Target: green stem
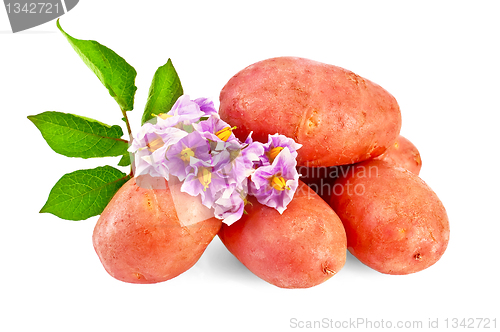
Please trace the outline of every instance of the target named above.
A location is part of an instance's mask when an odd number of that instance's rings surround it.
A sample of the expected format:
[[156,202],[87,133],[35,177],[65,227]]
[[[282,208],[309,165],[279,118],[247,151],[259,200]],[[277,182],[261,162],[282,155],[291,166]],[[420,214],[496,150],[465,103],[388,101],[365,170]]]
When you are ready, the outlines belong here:
[[[131,145],[133,138],[133,137],[129,121],[125,110],[121,109],[123,116],[125,120],[126,125],[129,137],[129,142]],[[131,160],[130,173],[130,177],[134,177],[132,165],[133,160],[132,162]]]
[[128,142],[132,142],[132,134],[130,124],[127,116],[126,111],[124,111],[123,109],[121,110],[124,117],[126,123],[127,129],[129,136],[130,141]]

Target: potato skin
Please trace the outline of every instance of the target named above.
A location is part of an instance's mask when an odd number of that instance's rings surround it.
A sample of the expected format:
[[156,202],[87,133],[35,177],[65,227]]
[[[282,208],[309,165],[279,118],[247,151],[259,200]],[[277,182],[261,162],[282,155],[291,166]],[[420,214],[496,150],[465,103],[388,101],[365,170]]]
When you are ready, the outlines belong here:
[[344,266],[346,257],[346,237],[341,221],[331,208],[308,187],[300,181],[299,186],[292,201],[281,216],[275,209],[259,204],[253,197],[249,197],[250,204],[245,207],[248,213],[239,220],[230,226],[223,224],[218,235],[229,251],[252,272],[264,280],[276,286],[283,288],[307,288],[320,284],[334,275]]
[[221,221],[213,217],[207,220],[187,226],[182,226],[178,218],[167,181],[162,178],[164,189],[147,189],[140,186],[136,183],[137,178],[132,178],[117,192],[101,215],[95,227],[93,235],[93,245],[106,271],[115,278],[122,281],[132,283],[156,283],[171,279],[186,271],[196,263],[221,226]]
[[423,270],[437,262],[445,251],[449,240],[449,223],[445,208],[437,196],[427,184],[412,172],[379,160],[370,160],[356,165],[348,175],[341,178],[336,182],[330,204],[337,213],[342,221],[346,231],[349,251],[363,263],[379,272],[396,275],[409,274]]
[[399,135],[395,142],[381,155],[373,159],[382,160],[394,165],[404,168],[408,170],[417,175],[419,175],[422,166],[422,162],[420,154],[418,150],[415,145],[403,136]]
[[220,93],[220,107],[219,111],[221,118],[237,128],[234,132],[237,137],[243,141],[251,130],[255,140],[267,142],[268,134],[279,133],[292,138],[303,146],[298,152],[298,165],[309,166],[332,166],[350,164],[373,158],[381,154],[392,145],[399,133],[401,126],[401,113],[395,98],[380,86],[343,68],[297,57],[279,57],[261,61],[247,67],[239,72],[229,80]]

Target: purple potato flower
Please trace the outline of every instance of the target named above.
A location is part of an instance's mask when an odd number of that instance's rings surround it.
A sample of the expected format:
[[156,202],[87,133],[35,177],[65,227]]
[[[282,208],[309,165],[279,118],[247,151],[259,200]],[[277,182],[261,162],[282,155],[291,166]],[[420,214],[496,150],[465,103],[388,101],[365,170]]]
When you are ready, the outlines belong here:
[[246,197],[248,193],[248,189],[247,184],[248,180],[246,177],[243,182],[238,185],[234,184],[229,186],[227,189],[219,191],[213,206],[214,210],[215,217],[219,219],[223,219],[223,222],[229,226],[241,218],[243,214],[246,201]]
[[267,143],[253,142],[251,132],[242,144],[233,133],[233,128],[219,117],[212,101],[206,98],[191,99],[186,95],[182,95],[167,114],[158,114],[156,124],[148,122],[143,125],[127,151],[134,153],[134,175],[148,174],[169,179],[169,175],[175,176],[182,182],[181,191],[195,197],[199,195],[204,206],[213,209],[215,217],[229,225],[240,219],[244,211],[247,195],[254,195],[260,203],[275,208],[282,214],[291,201],[298,186],[298,175],[296,168],[297,151],[302,145],[287,137],[279,134],[269,135]]
[[240,219],[244,211],[244,207],[246,202],[246,197],[248,193],[248,179],[255,170],[254,165],[259,160],[259,156],[263,153],[262,143],[245,140],[251,144],[242,144],[237,141],[227,142],[227,146],[226,150],[219,153],[218,155],[225,155],[223,166],[217,170],[221,178],[226,179],[227,188],[218,192],[213,206],[216,217],[224,221],[228,225]]
[[[195,122],[199,121],[200,117],[204,116],[205,112],[201,110],[200,105],[196,102],[191,100],[188,95],[183,95],[179,97],[169,112],[165,114],[161,114],[157,116],[157,125],[161,127],[177,127],[182,129],[184,125],[189,125]],[[207,111],[211,107],[206,105],[206,101],[200,101],[199,101]]]
[[204,116],[209,116],[218,114],[218,112],[215,108],[214,104],[212,100],[208,98],[198,98],[193,101],[200,107],[200,109],[204,114]]
[[204,137],[209,140],[211,144],[211,148],[212,152],[219,152],[225,150],[226,146],[226,143],[232,142],[234,141],[240,143],[232,132],[232,128],[225,121],[221,120],[217,114],[212,114],[207,120],[201,121],[198,123],[193,123],[193,129],[198,132]]
[[131,145],[128,149],[128,151],[134,154],[134,173],[136,176],[145,174],[149,174],[154,177],[165,177],[168,181],[169,175],[167,166],[165,162],[165,153],[169,146],[176,143],[187,135],[185,131],[173,127],[165,128],[160,128],[156,125],[149,123],[145,123],[137,134],[133,140]]
[[264,158],[265,151],[265,147],[263,143],[256,141],[254,142],[251,136],[252,136],[253,132],[250,132],[243,145],[245,146],[244,149],[244,153],[245,157],[247,160],[251,160],[253,163],[253,167],[256,168],[263,165],[262,164],[261,159]]
[[187,174],[180,190],[189,194],[192,196],[196,196],[201,195],[202,204],[212,209],[218,192],[227,189],[229,186],[226,178],[221,177],[219,172],[214,172],[214,170],[210,160],[202,160],[191,156],[190,163],[186,169]]
[[264,146],[264,154],[261,158],[262,165],[267,165],[272,164],[277,155],[286,147],[288,148],[293,158],[297,158],[297,150],[303,146],[297,143],[291,138],[278,134],[268,135],[268,142]]
[[220,153],[222,155],[228,155],[227,162],[224,167],[222,167],[220,171],[229,179],[229,185],[234,183],[238,184],[243,183],[245,179],[252,175],[255,170],[254,166],[258,161],[264,150],[262,144],[258,142],[253,142],[247,145],[238,143],[235,141],[231,144],[227,144],[226,150]]
[[170,146],[166,152],[166,160],[165,162],[169,172],[178,177],[181,182],[186,178],[188,172],[187,168],[190,164],[191,157],[211,163],[210,147],[207,141],[200,133],[193,131],[176,143]]
[[249,186],[249,194],[253,195],[262,204],[271,207],[276,208],[281,215],[292,199],[297,188],[299,176],[296,170],[296,161],[287,147],[284,147],[276,157],[271,165],[259,166],[251,176],[251,180]]

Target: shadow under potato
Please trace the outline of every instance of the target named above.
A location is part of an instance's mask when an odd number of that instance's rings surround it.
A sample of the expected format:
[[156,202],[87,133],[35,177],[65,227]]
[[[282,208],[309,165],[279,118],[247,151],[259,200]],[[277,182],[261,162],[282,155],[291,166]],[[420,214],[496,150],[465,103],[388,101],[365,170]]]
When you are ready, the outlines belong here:
[[354,256],[348,251],[347,250],[346,261],[345,265],[343,269],[343,270],[354,271],[356,274],[376,272],[376,271],[364,264],[358,259]]
[[206,264],[223,275],[228,277],[235,281],[241,281],[243,283],[254,282],[268,284],[254,274],[235,257],[223,244],[218,236],[215,236],[207,249],[206,253],[202,259],[208,263]]

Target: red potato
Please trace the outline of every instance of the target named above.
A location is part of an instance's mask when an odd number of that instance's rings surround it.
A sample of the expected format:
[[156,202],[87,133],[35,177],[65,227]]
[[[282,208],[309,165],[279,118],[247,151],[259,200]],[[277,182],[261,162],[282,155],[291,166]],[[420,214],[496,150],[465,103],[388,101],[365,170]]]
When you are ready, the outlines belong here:
[[[175,187],[170,188],[165,178],[152,178],[148,176],[141,176],[130,180],[117,192],[101,215],[94,229],[93,238],[94,247],[105,269],[110,275],[119,280],[131,283],[155,283],[165,281],[175,277],[192,267],[198,260],[221,226],[221,221],[213,217],[207,218],[209,211],[205,211],[200,201],[197,205],[191,196],[186,197]],[[178,206],[179,202],[185,207]]]
[[249,197],[250,203],[245,208],[248,213],[239,220],[230,226],[223,225],[218,235],[229,251],[254,274],[266,281],[281,288],[308,288],[319,284],[327,280],[338,272],[344,266],[346,257],[346,237],[341,221],[332,209],[308,187],[303,182],[299,181],[299,186],[293,199],[282,215],[274,209],[260,204],[253,197]]
[[397,139],[392,146],[387,149],[383,154],[374,159],[382,160],[394,165],[399,166],[408,170],[417,175],[418,175],[422,166],[422,162],[420,154],[418,150],[415,145],[403,136],[399,135]]
[[[304,182],[328,203],[330,201],[333,188],[336,179],[343,174],[347,174],[354,165],[342,165],[344,166],[320,167],[315,167],[297,166],[298,173],[302,175],[300,179]],[[415,145],[403,136],[399,135],[395,142],[381,155],[373,159],[385,161],[393,165],[401,167],[406,169],[417,175],[418,175],[422,166],[421,156]]]
[[369,160],[353,166],[348,174],[336,181],[330,203],[342,221],[346,231],[348,250],[364,264],[382,273],[398,275],[413,273],[427,268],[437,262],[445,252],[449,239],[449,223],[445,208],[437,196],[428,185],[412,172],[379,160]]
[[401,127],[401,113],[395,98],[380,86],[343,68],[297,57],[280,57],[260,61],[245,68],[230,79],[220,93],[220,115],[223,120],[238,128],[234,133],[240,140],[244,140],[252,130],[254,140],[266,142],[269,134],[279,133],[292,138],[303,146],[298,151],[298,166],[331,166],[351,164],[378,156],[395,142]]

